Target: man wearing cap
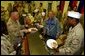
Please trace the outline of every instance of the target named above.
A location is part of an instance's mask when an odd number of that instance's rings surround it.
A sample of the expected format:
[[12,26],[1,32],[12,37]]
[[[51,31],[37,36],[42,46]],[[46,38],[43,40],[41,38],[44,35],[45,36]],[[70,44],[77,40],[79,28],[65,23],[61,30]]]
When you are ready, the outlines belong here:
[[69,30],[67,37],[67,39],[65,41],[64,45],[56,49],[54,48],[56,50],[56,54],[54,55],[77,55],[81,54],[82,51],[80,50],[83,48],[81,48],[83,44],[82,44],[84,40],[84,31],[82,27],[82,26],[79,21],[80,19],[81,14],[77,12],[72,11],[68,11],[68,23],[70,27]]

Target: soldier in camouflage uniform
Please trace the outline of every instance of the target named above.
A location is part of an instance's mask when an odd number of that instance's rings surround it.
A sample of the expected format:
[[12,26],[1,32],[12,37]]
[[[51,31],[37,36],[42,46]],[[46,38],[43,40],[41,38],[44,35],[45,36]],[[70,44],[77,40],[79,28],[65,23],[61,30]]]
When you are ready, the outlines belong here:
[[65,41],[64,45],[56,49],[56,55],[80,55],[82,51],[84,40],[84,31],[82,26],[80,22],[79,23],[80,17],[81,14],[77,12],[71,11],[69,11],[68,14],[68,24],[70,25],[69,32],[68,31],[67,39]]
[[19,36],[20,30],[21,25],[20,24],[18,20],[19,18],[18,12],[13,12],[12,11],[11,16],[8,21],[7,24],[8,33],[10,37],[10,41],[13,45],[14,43],[14,42],[17,36]]

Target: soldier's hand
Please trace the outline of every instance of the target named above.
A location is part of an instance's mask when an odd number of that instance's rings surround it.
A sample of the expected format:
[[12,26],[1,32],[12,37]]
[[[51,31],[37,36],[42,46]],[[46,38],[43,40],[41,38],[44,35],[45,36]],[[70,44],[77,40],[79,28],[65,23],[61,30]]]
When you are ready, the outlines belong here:
[[59,48],[57,48],[53,47],[53,51],[54,50],[57,52],[59,52]]
[[57,47],[56,52],[59,52],[59,48],[58,49]]

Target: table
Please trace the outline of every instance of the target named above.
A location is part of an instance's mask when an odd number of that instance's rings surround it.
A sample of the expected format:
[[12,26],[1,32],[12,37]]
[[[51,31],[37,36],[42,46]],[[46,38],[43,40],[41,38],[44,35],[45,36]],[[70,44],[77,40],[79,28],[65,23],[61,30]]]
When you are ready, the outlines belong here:
[[39,36],[40,34],[41,33],[37,32],[33,34],[29,34],[29,43],[30,55],[48,55],[48,52],[46,51],[44,42],[41,40]]
[[41,34],[37,31],[36,33],[30,33],[26,34],[25,38],[23,40],[22,46],[23,54],[21,55],[48,55],[48,53],[45,48],[45,46],[43,42],[40,38],[39,35]]

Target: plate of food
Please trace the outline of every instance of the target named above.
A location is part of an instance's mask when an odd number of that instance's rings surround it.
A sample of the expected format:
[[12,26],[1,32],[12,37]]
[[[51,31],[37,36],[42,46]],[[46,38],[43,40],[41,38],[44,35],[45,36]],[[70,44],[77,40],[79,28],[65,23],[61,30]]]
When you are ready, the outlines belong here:
[[20,33],[26,32],[24,33],[30,32],[26,29],[22,29],[24,30],[20,30]]
[[28,31],[32,33],[34,33],[39,30],[36,28],[29,28]]
[[56,41],[57,40],[52,39],[48,39],[46,43],[49,48],[53,49],[53,47],[56,48],[58,47],[58,45]]

